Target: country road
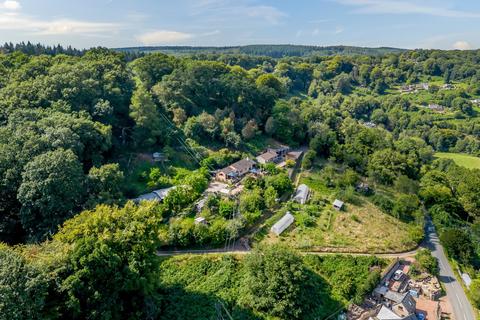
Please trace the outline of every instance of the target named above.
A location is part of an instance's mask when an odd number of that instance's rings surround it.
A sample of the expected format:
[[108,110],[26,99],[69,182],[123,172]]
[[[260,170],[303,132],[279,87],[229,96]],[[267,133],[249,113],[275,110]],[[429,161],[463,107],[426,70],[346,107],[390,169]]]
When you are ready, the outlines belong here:
[[432,251],[432,255],[437,258],[439,265],[439,279],[444,285],[447,296],[452,306],[454,319],[459,320],[475,320],[476,318],[472,307],[461,285],[456,278],[453,270],[449,263],[439,239],[435,231],[435,229],[430,219],[427,219],[426,226],[426,247]]

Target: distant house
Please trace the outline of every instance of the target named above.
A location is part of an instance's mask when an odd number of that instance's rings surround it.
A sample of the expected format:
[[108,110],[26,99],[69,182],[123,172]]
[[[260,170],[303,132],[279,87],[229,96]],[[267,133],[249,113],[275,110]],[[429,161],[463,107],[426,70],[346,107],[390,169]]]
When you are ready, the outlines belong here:
[[142,201],[155,201],[162,202],[165,198],[170,192],[172,190],[176,188],[175,186],[167,188],[166,188],[153,191],[150,193],[144,194],[132,200],[136,203],[138,203]]
[[163,153],[159,152],[154,152],[152,155],[153,160],[157,162],[165,160],[165,155],[164,157]]
[[289,146],[281,145],[275,148],[267,148],[267,152],[272,152],[276,153],[279,157],[283,157],[290,151],[290,147]]
[[333,208],[338,211],[342,210],[343,206],[344,206],[344,202],[340,200],[336,199],[333,203]]
[[427,108],[433,111],[440,112],[444,112],[445,108],[444,106],[436,104],[429,104]]
[[278,236],[285,230],[294,222],[294,218],[292,214],[289,212],[287,212],[278,222],[273,225],[270,231],[276,235]]
[[429,84],[427,83],[422,83],[418,86],[422,89],[425,90],[429,90]]
[[310,194],[310,190],[307,185],[303,184],[302,184],[297,187],[294,197],[293,195],[293,200],[298,203],[303,204],[305,204],[308,200]]
[[447,83],[443,85],[442,88],[442,89],[447,90],[454,89],[455,87],[455,86],[449,83]]
[[205,225],[209,223],[207,222],[206,218],[202,217],[198,217],[196,218],[195,218],[194,222],[197,226],[199,224],[203,224]]
[[363,125],[368,128],[376,128],[377,125],[373,122],[372,122],[368,121],[370,122],[365,122]]
[[257,162],[261,164],[274,163],[275,163],[281,160],[283,158],[280,156],[275,152],[271,151],[266,151],[268,152],[263,153],[256,158]]
[[410,93],[415,91],[416,89],[415,85],[405,85],[400,88],[400,92],[405,93]]
[[216,173],[216,180],[225,182],[234,180],[238,179],[242,177],[253,169],[255,168],[255,162],[248,158],[239,161],[227,167],[220,170]]

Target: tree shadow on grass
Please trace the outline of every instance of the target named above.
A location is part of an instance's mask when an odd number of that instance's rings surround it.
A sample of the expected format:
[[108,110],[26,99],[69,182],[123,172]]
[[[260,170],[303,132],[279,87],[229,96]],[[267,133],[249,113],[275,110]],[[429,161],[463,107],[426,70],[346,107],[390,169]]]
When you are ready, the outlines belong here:
[[305,272],[307,277],[305,284],[302,288],[301,297],[301,303],[303,306],[303,313],[300,319],[311,320],[325,319],[340,309],[345,305],[341,302],[333,297],[331,285],[322,277],[310,269],[305,267]]
[[[225,307],[233,319],[238,320],[257,320],[268,319],[267,315],[261,315],[247,308],[242,307],[237,304],[225,301],[211,294],[187,291],[180,285],[164,288],[162,292],[163,299],[161,309],[161,319],[174,320],[194,319],[199,320],[213,320],[222,319],[218,314],[222,314],[224,319],[230,319],[223,308]],[[332,297],[331,287],[326,280],[311,270],[306,268],[305,270],[307,279],[301,289],[300,297],[298,302],[302,307],[302,313],[299,318],[309,320],[323,319],[340,309],[343,305],[341,301],[337,300]],[[291,319],[289,316],[277,318],[280,319]]]
[[204,320],[230,319],[225,310],[226,309],[232,318],[236,320],[260,320],[265,318],[256,315],[250,310],[243,308],[236,304],[232,305],[212,294],[187,291],[180,285],[166,288],[162,290],[163,296],[160,319],[165,320],[183,320],[187,319]]

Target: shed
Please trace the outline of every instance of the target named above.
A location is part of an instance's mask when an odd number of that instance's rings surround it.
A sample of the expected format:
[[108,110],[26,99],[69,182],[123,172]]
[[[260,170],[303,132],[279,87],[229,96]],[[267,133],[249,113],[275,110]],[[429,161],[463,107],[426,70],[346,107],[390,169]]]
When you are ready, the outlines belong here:
[[308,200],[310,194],[310,190],[308,186],[304,184],[302,184],[298,186],[294,196],[293,199],[296,202],[301,204],[305,204]]
[[278,236],[294,222],[294,218],[292,214],[289,212],[287,212],[281,219],[272,226],[271,231],[273,233],[277,235]]
[[339,211],[343,208],[344,204],[344,202],[340,200],[336,199],[333,203],[333,208],[338,211]]

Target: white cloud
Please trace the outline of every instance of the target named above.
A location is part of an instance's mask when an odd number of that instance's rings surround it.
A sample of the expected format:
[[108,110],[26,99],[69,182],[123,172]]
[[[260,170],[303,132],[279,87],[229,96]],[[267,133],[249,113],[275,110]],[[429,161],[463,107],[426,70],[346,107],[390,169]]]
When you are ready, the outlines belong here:
[[288,16],[283,12],[282,12],[276,8],[271,6],[252,6],[245,8],[246,12],[249,17],[259,17],[264,19],[270,23],[273,24],[279,24],[279,23],[282,18]]
[[221,31],[219,30],[214,30],[212,31],[206,32],[201,34],[201,36],[208,37],[208,36],[212,36],[216,35],[221,34]]
[[68,19],[44,20],[39,20],[32,17],[17,13],[0,13],[0,30],[7,30],[22,31],[33,34],[44,35],[78,34],[91,35],[98,33],[107,33],[116,31],[120,28],[120,24],[84,21]]
[[452,47],[457,50],[468,50],[472,49],[471,45],[467,42],[465,41],[458,41],[454,43]]
[[0,8],[2,9],[13,10],[17,10],[21,9],[21,6],[19,2],[17,1],[8,0],[0,3]]
[[338,3],[351,6],[358,7],[353,13],[368,14],[421,14],[434,16],[458,18],[476,18],[480,17],[479,13],[456,10],[443,6],[443,7],[438,4],[432,5],[419,4],[417,1],[395,0],[333,0]]
[[321,30],[317,28],[312,31],[312,35],[315,36],[319,35],[320,31]]
[[320,24],[332,21],[331,19],[316,19],[308,21],[308,23],[313,24]]
[[337,26],[334,31],[334,34],[339,34],[343,32],[344,30],[344,28],[340,26]]
[[23,32],[35,35],[55,35],[72,34],[92,36],[101,36],[106,33],[110,33],[118,31],[122,25],[115,23],[85,21],[65,18],[59,19],[40,19],[20,12],[21,6],[18,1],[7,0],[0,3],[0,30]]
[[258,5],[252,4],[252,1],[246,0],[197,0],[192,2],[190,15],[195,16],[201,16],[205,17],[209,20],[220,21],[224,23],[226,22],[230,23],[234,20],[238,20],[241,19],[244,23],[246,18],[252,18],[265,21],[270,24],[275,25],[280,24],[283,18],[288,16],[286,13],[273,6],[265,5]]
[[165,30],[156,30],[158,31],[148,32],[137,36],[136,39],[145,45],[153,45],[170,44],[179,42],[190,39],[194,36],[192,34],[175,31]]

